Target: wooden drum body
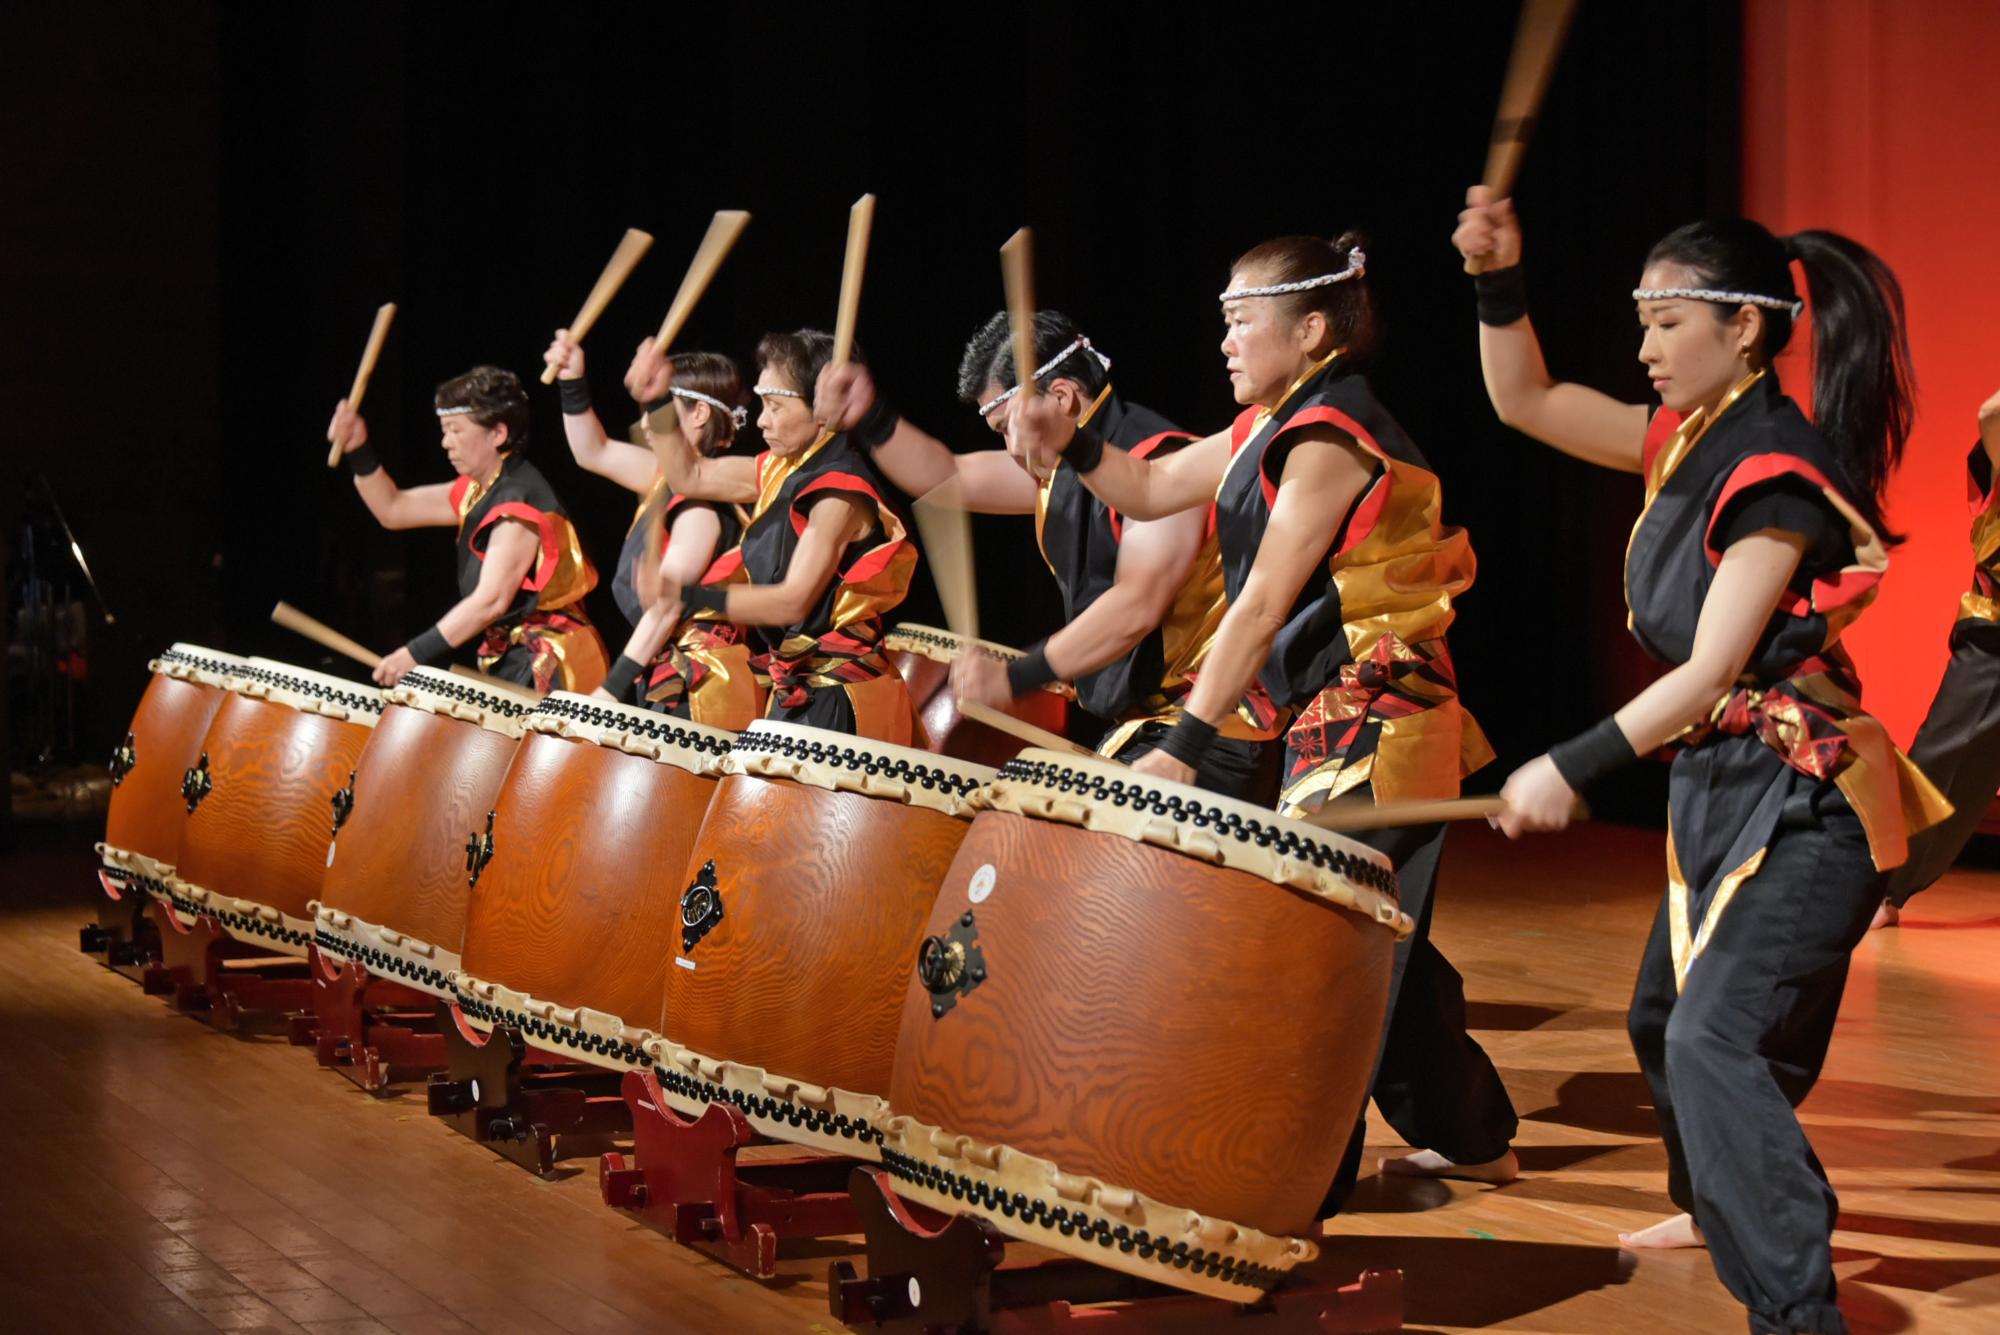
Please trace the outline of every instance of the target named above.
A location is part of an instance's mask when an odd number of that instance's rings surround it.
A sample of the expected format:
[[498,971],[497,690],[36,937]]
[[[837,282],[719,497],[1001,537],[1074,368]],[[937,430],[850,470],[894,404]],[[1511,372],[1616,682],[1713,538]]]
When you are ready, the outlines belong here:
[[[946,631],[908,623],[891,630],[883,640],[884,651],[905,681],[918,724],[912,740],[922,749],[989,767],[1002,765],[1023,749],[1020,740],[961,715],[950,688],[950,663],[969,647],[1007,660],[1022,657],[1020,651],[983,641],[970,641]],[[1064,734],[1068,715],[1068,696],[1052,685],[1012,701],[1006,712],[1058,735]]]
[[531,717],[502,784],[490,821],[472,850],[476,877],[468,903],[456,1000],[463,1015],[479,1029],[511,1024],[535,1045],[614,1069],[651,1067],[646,1051],[679,930],[679,904],[689,852],[735,734],[648,711],[555,691]]
[[196,769],[208,728],[225,695],[224,683],[230,674],[241,670],[247,660],[194,645],[177,643],[149,664],[153,675],[125,737],[111,762],[112,789],[104,839],[97,847],[108,892],[115,884],[166,898],[166,881],[179,857],[189,803],[181,790],[190,770]]
[[1409,930],[1387,859],[1371,849],[1262,809],[1098,761],[1036,750],[1025,753],[973,800],[982,808],[942,885],[904,1002],[882,1156],[900,1194],[947,1211],[973,1209],[1006,1233],[1160,1281],[1235,1300],[1253,1297],[1316,1248],[1295,1235],[1309,1231],[1364,1101],[1382,1027],[1395,939]]
[[379,688],[255,657],[233,674],[202,744],[203,754],[188,779],[188,813],[179,862],[168,883],[173,908],[182,916],[209,914],[235,937],[283,953],[305,956],[313,931],[311,904],[318,898],[334,824],[334,797],[348,784],[384,703]]
[[796,725],[761,720],[739,736],[689,861],[671,955],[656,1054],[661,1086],[677,1109],[695,1115],[717,1099],[734,1102],[765,1135],[872,1158],[894,1054],[895,1029],[907,973],[940,881],[967,829],[967,795],[992,778],[992,771],[932,754]]
[[532,693],[419,667],[387,691],[387,704],[356,764],[353,780],[336,798],[332,816],[334,832],[315,915],[316,941],[322,952],[446,999],[454,996],[449,976],[459,968],[468,893],[468,841],[483,833],[527,718],[539,703]]

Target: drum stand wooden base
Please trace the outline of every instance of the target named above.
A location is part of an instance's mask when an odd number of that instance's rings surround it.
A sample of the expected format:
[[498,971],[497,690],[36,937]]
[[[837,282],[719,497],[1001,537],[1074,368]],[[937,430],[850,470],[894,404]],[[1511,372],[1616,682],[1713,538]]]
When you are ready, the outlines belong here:
[[[828,1271],[831,1314],[852,1329],[896,1335],[952,1335],[1069,1332],[1073,1335],[1291,1335],[1396,1331],[1402,1329],[1402,1273],[1365,1270],[1352,1285],[1286,1283],[1252,1306],[1197,1295],[1078,1260],[1067,1259],[1003,1268],[1007,1240],[986,1220],[967,1214],[948,1217],[895,1196],[886,1173],[875,1168],[856,1168],[849,1183],[866,1241],[867,1278],[859,1278],[850,1262],[834,1262]],[[1112,1302],[1118,1307],[1078,1306]]]
[[428,1075],[446,1066],[444,1028],[450,1024],[444,1004],[431,995],[370,973],[364,966],[312,950],[313,1014],[295,1025],[295,1042],[303,1029],[309,1029],[319,1065],[334,1070],[371,1094],[386,1088],[398,1072]]
[[79,948],[85,953],[95,955],[109,968],[143,984],[147,969],[160,961],[160,938],[149,913],[152,900],[142,892],[121,882],[102,869],[98,876],[105,895],[97,901],[95,922],[79,929]]
[[548,1176],[563,1153],[560,1139],[595,1139],[630,1131],[630,1117],[618,1090],[621,1072],[578,1063],[527,1044],[517,1028],[500,1024],[484,1035],[468,1023],[456,1005],[446,1005],[447,1017],[441,1024],[445,1069],[431,1075],[427,1088],[428,1110],[460,1133],[540,1176]]
[[[160,936],[161,961],[145,970],[141,983],[147,993],[165,995],[177,1010],[196,1016],[222,1029],[240,1028],[247,1013],[275,1013],[293,1017],[311,1012],[313,999],[307,959],[275,956],[236,940],[215,918],[200,916],[187,926],[167,907],[155,901],[147,910]],[[292,1024],[292,1042],[311,1042],[310,1038],[301,1039],[296,1023]]]
[[801,1154],[759,1161],[738,1161],[738,1151],[759,1138],[746,1119],[732,1104],[713,1103],[691,1122],[668,1107],[655,1074],[633,1071],[623,1077],[623,1097],[630,1111],[634,1137],[634,1158],[609,1152],[600,1159],[600,1186],[606,1205],[634,1212],[677,1242],[760,1280],[775,1277],[779,1241],[854,1234],[861,1230],[847,1183],[857,1161],[845,1156]]

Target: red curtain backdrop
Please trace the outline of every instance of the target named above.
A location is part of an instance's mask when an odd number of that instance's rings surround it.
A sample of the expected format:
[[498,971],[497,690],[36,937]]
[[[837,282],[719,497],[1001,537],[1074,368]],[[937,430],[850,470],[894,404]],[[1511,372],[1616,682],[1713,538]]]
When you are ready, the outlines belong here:
[[[1919,396],[1917,428],[1889,498],[1891,521],[1911,539],[1896,551],[1879,601],[1846,638],[1861,668],[1868,706],[1907,747],[1928,705],[1946,655],[1946,636],[1970,570],[1963,459],[1976,436],[1976,408],[2000,383],[2000,68],[2000,2],[1975,0],[1749,0],[1745,7],[1743,180],[1745,213],[1782,233],[1817,227],[1840,231],[1872,247],[1896,271],[1904,287]],[[1779,361],[1789,391],[1804,405],[1810,394],[1804,353]]]

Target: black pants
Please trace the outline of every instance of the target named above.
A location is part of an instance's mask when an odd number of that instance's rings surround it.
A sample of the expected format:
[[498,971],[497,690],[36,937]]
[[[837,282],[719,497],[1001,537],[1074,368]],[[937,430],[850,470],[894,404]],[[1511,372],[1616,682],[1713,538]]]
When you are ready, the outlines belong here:
[[[1519,1125],[1515,1108],[1490,1058],[1467,1031],[1463,979],[1429,938],[1436,878],[1446,827],[1436,824],[1358,833],[1354,837],[1391,856],[1398,875],[1402,907],[1417,923],[1411,936],[1397,945],[1390,983],[1387,1018],[1371,1086],[1372,1096],[1385,1121],[1410,1145],[1433,1150],[1456,1163],[1481,1163],[1498,1157],[1508,1149]],[[1336,1213],[1354,1189],[1364,1145],[1365,1108],[1353,1131],[1322,1213]]]
[[[1265,807],[1275,807],[1279,786],[1280,747],[1276,741],[1256,741],[1218,737],[1211,745],[1196,773],[1196,784],[1210,791]],[[1113,758],[1128,765],[1157,748],[1171,726],[1158,721],[1141,725]]]
[[[511,646],[490,668],[483,669],[488,675],[533,689],[536,685],[533,670],[534,654],[532,649],[523,643]],[[552,689],[562,689],[562,682],[558,676]]]
[[[1861,823],[1830,782],[1803,788],[1787,800],[1762,865],[1735,893],[1677,985],[1669,905],[1663,903],[1645,950],[1629,1018],[1632,1043],[1653,1095],[1668,1155],[1670,1195],[1703,1229],[1718,1278],[1750,1310],[1750,1330],[1842,1334],[1848,1329],[1837,1308],[1829,1246],[1838,1203],[1794,1113],[1822,1069],[1850,959],[1883,893],[1885,878],[1874,870]],[[1691,930],[1698,929],[1707,906],[1690,904]]]
[[834,732],[857,734],[857,722],[852,700],[845,689],[837,685],[807,688],[805,700],[801,704],[789,706],[781,703],[774,693],[763,716],[772,720],[808,726]]
[[2000,788],[2000,625],[1977,618],[1963,618],[1954,625],[1950,638],[1951,654],[1934,699],[1910,750],[1910,757],[1956,808],[1945,821],[1912,837],[1909,860],[1890,874],[1888,896],[1900,905],[1944,875],[1975,833]]

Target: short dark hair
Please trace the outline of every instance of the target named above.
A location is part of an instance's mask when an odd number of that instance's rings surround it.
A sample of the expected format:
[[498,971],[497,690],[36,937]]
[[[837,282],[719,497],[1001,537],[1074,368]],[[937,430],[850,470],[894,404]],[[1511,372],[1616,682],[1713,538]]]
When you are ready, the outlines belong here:
[[[675,385],[719,400],[732,409],[746,407],[748,399],[739,368],[731,357],[724,354],[703,351],[675,352],[668,359],[674,370]],[[695,442],[698,453],[711,455],[724,450],[736,435],[737,425],[730,412],[712,413],[702,440]]]
[[[755,353],[758,367],[775,366],[786,374],[810,403],[815,392],[819,375],[832,359],[833,337],[822,330],[803,328],[790,332],[771,332],[760,339]],[[850,361],[865,365],[866,360],[858,342],[851,347]]]
[[[1262,285],[1298,282],[1346,270],[1353,252],[1365,249],[1365,239],[1360,232],[1351,230],[1332,240],[1313,236],[1285,236],[1261,243],[1239,257],[1231,267],[1232,276],[1253,269],[1262,277]],[[1296,321],[1317,310],[1324,315],[1335,345],[1345,347],[1353,360],[1365,360],[1375,351],[1380,332],[1366,276],[1358,275],[1350,279],[1279,296],[1287,315]]]
[[[958,374],[958,395],[962,401],[975,404],[989,383],[1008,390],[1017,384],[1009,315],[1001,310],[984,323],[966,343]],[[1033,318],[1034,342],[1038,368],[1076,341],[1080,333],[1073,321],[1060,311],[1037,311]],[[1057,379],[1074,379],[1089,396],[1100,393],[1108,381],[1108,371],[1090,350],[1079,348],[1037,381],[1043,386]]]
[[469,410],[468,415],[481,426],[489,430],[503,424],[507,429],[507,450],[516,453],[525,452],[529,441],[531,418],[528,400],[520,381],[513,372],[482,364],[437,386],[434,395],[434,408]]

